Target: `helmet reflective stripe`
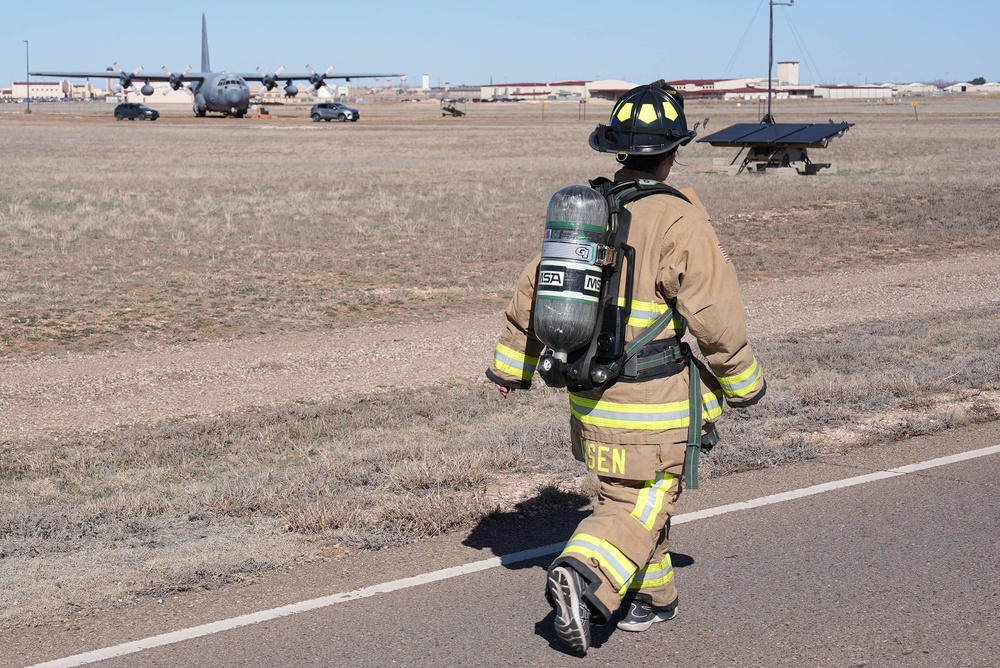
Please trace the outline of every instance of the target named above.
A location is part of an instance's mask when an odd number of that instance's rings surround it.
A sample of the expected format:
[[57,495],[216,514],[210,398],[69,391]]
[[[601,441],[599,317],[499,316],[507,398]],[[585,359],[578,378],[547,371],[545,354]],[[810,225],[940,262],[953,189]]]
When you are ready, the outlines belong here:
[[[636,119],[641,121],[646,124],[655,123],[657,118],[659,118],[656,113],[656,107],[650,104],[643,104],[639,109],[639,113],[635,115]],[[672,108],[668,103],[663,103],[664,108]],[[674,118],[678,115],[674,112]]]
[[[658,118],[654,105],[646,103],[642,105],[636,117],[641,122],[648,124],[655,122]],[[664,104],[665,107],[669,105]]]
[[618,120],[624,122],[630,119],[632,115],[633,103],[631,102],[626,102],[621,104],[616,113],[613,114]]
[[[602,399],[596,400],[569,392],[571,413],[584,424],[594,426],[643,431],[652,431],[687,428],[690,421],[689,401],[685,400],[677,402],[657,404],[622,404]],[[702,394],[702,417],[706,420],[715,420],[722,415],[721,392],[710,391]]]
[[[658,117],[655,106],[649,103],[643,103],[635,117],[642,122],[648,124],[654,123]],[[623,102],[613,115],[618,120],[622,122],[628,121],[632,116],[632,111],[634,106],[632,102]],[[664,100],[662,104],[664,117],[672,121],[677,119],[680,114],[670,98]]]

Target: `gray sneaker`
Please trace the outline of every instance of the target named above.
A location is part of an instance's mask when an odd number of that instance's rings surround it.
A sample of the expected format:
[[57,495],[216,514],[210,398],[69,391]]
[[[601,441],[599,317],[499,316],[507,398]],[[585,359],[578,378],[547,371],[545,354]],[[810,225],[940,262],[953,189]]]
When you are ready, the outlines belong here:
[[547,585],[556,613],[554,624],[555,631],[561,642],[571,649],[583,653],[589,649],[591,638],[590,619],[591,613],[587,603],[582,597],[585,585],[579,573],[567,566],[557,566],[549,572]]
[[640,632],[647,630],[655,623],[671,620],[677,615],[678,607],[678,600],[665,607],[658,608],[645,601],[637,599],[631,601],[628,613],[617,625],[618,630]]

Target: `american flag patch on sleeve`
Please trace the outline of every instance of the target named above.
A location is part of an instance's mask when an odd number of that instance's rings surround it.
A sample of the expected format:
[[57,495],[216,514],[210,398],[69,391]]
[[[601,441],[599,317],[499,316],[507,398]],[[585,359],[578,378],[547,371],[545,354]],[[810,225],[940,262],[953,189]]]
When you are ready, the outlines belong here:
[[717,245],[720,251],[724,258],[726,263],[730,263],[730,257],[727,252],[723,245],[719,242]]

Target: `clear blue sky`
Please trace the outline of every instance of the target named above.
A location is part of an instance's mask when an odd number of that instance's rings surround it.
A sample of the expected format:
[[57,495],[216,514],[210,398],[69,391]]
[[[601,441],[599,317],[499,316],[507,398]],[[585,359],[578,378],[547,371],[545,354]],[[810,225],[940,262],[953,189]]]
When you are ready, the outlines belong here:
[[[201,14],[207,14],[212,69],[251,72],[258,66],[300,71],[308,64],[321,71],[333,63],[339,72],[383,71],[407,73],[411,85],[418,85],[426,73],[432,85],[505,83],[610,78],[641,82],[657,79],[712,78],[767,75],[768,0],[716,0],[621,3],[585,0],[421,1],[340,2],[175,0],[164,4],[66,0],[6,0],[0,4],[0,86],[25,79],[27,39],[31,70],[102,70],[118,60],[125,69],[199,68]],[[871,83],[945,80],[1000,79],[1000,58],[993,43],[1000,20],[1000,4],[994,0],[797,0],[794,7],[775,6],[775,61],[799,60],[802,83]]]

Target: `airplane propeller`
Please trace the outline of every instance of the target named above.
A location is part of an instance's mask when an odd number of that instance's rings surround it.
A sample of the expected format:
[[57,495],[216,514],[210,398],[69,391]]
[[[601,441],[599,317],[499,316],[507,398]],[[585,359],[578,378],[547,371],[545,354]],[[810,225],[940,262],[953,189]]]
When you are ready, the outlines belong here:
[[322,74],[316,72],[311,66],[307,65],[306,68],[310,73],[309,81],[313,88],[317,93],[322,88],[326,89],[329,94],[333,92],[326,86],[325,79],[326,77],[333,73],[335,69],[332,65]]
[[118,76],[122,90],[133,88],[133,78],[143,70],[142,66],[137,67],[131,74],[126,74],[119,63],[115,62],[114,66],[118,71]]
[[285,66],[281,66],[272,74],[268,74],[261,68],[257,66],[256,70],[262,76],[261,83],[263,89],[269,91],[276,87],[278,79],[285,69]]
[[[179,75],[172,73],[165,65],[161,68],[169,78],[169,85],[171,89],[175,91],[180,89],[183,85],[183,78],[192,70],[191,66],[187,66]],[[167,95],[170,90],[164,90],[163,95]]]

